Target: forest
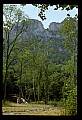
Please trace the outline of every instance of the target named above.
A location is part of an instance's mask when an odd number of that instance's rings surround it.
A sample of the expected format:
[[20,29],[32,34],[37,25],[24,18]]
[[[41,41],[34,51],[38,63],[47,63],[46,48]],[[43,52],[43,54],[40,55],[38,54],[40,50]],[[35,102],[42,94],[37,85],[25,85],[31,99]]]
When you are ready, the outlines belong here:
[[[77,115],[77,56],[78,52],[77,48],[78,40],[78,20],[77,15],[73,18],[69,16],[65,18],[62,22],[62,26],[61,27],[57,32],[60,36],[61,37],[62,45],[65,49],[66,48],[67,52],[60,54],[55,50],[55,42],[58,40],[53,39],[49,41],[45,41],[45,39],[39,40],[37,36],[29,37],[28,39],[24,39],[19,36],[26,30],[28,26],[31,22],[27,16],[15,5],[4,5],[3,8],[3,15],[5,16],[5,20],[3,20],[3,35],[4,33],[3,42],[3,79],[2,83],[3,89],[3,102],[5,103],[8,99],[8,95],[11,94],[16,94],[19,98],[19,104],[21,104],[21,97],[27,100],[28,103],[33,102],[37,103],[38,104],[42,102],[45,104],[53,103],[54,105],[55,106],[61,103],[63,107],[65,107],[67,116],[68,115],[73,115],[73,116]],[[11,36],[12,30],[14,26],[16,27],[16,31],[14,35],[15,36],[11,38]],[[62,36],[66,36],[65,37],[63,41]],[[19,23],[23,23],[20,27]],[[17,101],[12,101],[15,102]]]

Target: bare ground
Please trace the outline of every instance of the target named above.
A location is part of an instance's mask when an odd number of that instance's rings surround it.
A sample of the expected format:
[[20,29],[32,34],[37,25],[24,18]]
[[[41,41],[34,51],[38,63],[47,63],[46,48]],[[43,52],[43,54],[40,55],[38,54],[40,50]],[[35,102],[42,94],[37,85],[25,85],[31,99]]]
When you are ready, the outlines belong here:
[[61,107],[55,107],[52,105],[48,105],[34,104],[20,104],[14,103],[13,102],[12,107],[2,107],[2,115],[41,115],[46,116],[44,115],[48,116],[46,115],[51,116],[57,116],[64,115],[65,111],[65,109]]

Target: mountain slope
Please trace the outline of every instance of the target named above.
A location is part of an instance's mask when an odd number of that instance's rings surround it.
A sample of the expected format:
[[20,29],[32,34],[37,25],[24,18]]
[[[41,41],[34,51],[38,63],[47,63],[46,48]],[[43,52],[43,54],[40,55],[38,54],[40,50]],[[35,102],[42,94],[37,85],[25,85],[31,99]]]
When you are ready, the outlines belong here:
[[[45,29],[43,26],[43,24],[39,21],[35,19],[30,19],[31,22],[30,25],[28,25],[27,29],[19,36],[21,39],[22,42],[24,40],[22,39],[28,40],[29,37],[34,38],[34,36],[38,37],[39,40],[45,39],[43,40],[50,42],[48,41],[52,42],[53,39],[55,42],[53,45],[54,49],[54,51],[56,54],[55,58],[53,59],[52,55],[51,58],[55,61],[53,62],[60,63],[61,63],[68,60],[69,58],[70,60],[70,54],[66,48],[65,49],[62,43],[65,39],[64,38],[66,37],[62,37],[55,32],[61,27],[61,23],[58,23],[54,22],[50,23],[49,28]],[[15,25],[12,30],[10,36],[11,40],[16,37],[14,36],[16,35],[17,29],[16,25]],[[5,39],[5,33],[3,30],[3,36]],[[20,28],[22,25],[22,23],[19,23]]]

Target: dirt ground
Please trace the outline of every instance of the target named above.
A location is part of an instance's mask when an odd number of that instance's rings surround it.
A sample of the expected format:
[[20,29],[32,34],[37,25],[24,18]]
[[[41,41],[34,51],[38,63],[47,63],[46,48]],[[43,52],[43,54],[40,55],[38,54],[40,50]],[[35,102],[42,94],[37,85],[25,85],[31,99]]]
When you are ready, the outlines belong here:
[[57,116],[64,115],[65,111],[65,109],[61,107],[55,107],[52,105],[48,105],[34,104],[18,104],[16,103],[15,105],[15,103],[11,106],[13,107],[2,107],[2,115],[41,115],[46,116],[44,115],[53,116]]

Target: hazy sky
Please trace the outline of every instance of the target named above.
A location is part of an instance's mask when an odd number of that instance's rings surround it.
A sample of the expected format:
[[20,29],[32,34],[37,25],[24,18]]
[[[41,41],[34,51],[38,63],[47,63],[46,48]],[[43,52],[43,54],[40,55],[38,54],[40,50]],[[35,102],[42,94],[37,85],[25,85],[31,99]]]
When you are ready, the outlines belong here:
[[[78,9],[74,8],[74,9],[69,11],[63,10],[61,10],[61,8],[57,10],[56,9],[55,11],[53,7],[49,7],[49,9],[45,12],[46,16],[47,19],[43,21],[41,19],[38,15],[38,14],[40,10],[36,7],[30,4],[27,5],[23,7],[23,12],[24,10],[25,14],[27,14],[30,19],[36,19],[42,22],[42,23],[44,27],[44,28],[48,28],[48,27],[51,22],[62,22],[62,19],[63,21],[66,17],[68,13],[69,13],[71,17],[75,17],[73,16],[78,13]],[[20,4],[17,5],[20,6]]]

